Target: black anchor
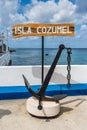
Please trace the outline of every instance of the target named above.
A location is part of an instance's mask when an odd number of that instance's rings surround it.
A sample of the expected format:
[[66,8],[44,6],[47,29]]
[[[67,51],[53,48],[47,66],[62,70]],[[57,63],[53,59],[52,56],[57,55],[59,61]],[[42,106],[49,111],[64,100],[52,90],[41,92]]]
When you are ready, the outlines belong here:
[[[45,96],[45,92],[49,83],[55,68],[58,61],[60,57],[63,50],[66,49],[71,49],[69,48],[65,48],[65,47],[62,43],[59,47],[59,49],[57,53],[51,66],[47,74],[41,87],[38,91],[38,92],[33,91],[30,87],[30,85],[27,79],[24,75],[22,75],[26,86],[28,90],[32,95],[33,96],[39,100],[39,102],[38,109],[41,110],[42,108],[41,101],[45,100],[46,101],[51,101],[60,102],[58,101],[66,97],[68,95],[64,94],[57,95],[50,97]],[[69,84],[70,86],[70,81]],[[69,54],[71,54],[70,52]]]

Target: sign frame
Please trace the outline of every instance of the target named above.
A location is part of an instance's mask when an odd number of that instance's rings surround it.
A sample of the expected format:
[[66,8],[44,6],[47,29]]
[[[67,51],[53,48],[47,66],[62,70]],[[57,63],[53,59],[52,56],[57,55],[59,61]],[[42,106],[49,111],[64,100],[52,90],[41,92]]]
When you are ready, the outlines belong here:
[[31,23],[27,24],[18,24],[13,26],[12,29],[13,34],[13,38],[17,38],[25,36],[74,36],[74,25],[75,24],[71,23],[66,24],[68,23],[58,24],[40,24]]

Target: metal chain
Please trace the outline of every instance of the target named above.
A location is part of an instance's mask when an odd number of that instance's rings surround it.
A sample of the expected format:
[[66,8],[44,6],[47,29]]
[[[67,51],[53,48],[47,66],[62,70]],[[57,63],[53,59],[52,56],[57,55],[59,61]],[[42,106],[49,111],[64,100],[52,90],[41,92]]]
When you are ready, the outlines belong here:
[[70,88],[71,86],[70,82],[71,76],[70,72],[71,70],[70,61],[71,63],[71,56],[72,52],[71,54],[71,48],[67,48],[67,55],[68,53],[67,58],[67,64],[68,62],[67,68],[68,74],[67,75],[67,79],[68,83],[67,84],[67,88]]

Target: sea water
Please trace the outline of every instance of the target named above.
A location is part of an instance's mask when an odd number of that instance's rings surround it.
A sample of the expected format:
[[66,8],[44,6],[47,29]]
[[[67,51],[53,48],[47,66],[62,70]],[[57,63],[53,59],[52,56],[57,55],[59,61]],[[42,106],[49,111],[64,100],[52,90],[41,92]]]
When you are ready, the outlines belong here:
[[[31,48],[18,48],[17,48],[15,53],[14,51],[11,55],[12,63],[13,66],[20,65],[18,66],[26,65],[24,66],[29,65],[41,65],[42,63],[42,52],[40,48],[33,49]],[[82,49],[84,48],[82,48],[78,49],[74,48],[76,49],[72,49],[71,60],[71,64],[74,65],[86,65],[87,63],[87,48]],[[46,48],[44,50],[44,64],[47,65],[51,65],[55,57],[58,50],[59,49],[49,48],[50,49]],[[67,51],[65,50],[64,49],[57,64],[62,65],[66,65],[67,63]]]

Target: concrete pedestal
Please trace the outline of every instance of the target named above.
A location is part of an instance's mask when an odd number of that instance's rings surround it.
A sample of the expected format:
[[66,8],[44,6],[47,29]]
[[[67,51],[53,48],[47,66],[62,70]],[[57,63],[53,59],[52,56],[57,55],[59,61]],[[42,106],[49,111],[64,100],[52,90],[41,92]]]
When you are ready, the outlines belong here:
[[42,106],[42,108],[40,111],[38,108],[39,101],[34,97],[31,97],[27,99],[26,106],[27,111],[31,114],[37,117],[54,117],[58,115],[60,111],[60,104],[55,102],[56,101],[43,101],[41,102]]

